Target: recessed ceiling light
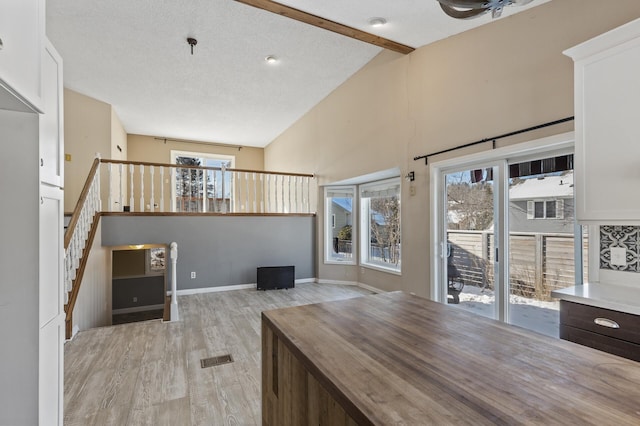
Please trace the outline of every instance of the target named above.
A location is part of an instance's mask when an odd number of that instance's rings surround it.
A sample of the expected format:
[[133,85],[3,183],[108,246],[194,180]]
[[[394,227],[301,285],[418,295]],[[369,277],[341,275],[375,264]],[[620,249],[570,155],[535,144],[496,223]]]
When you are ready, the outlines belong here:
[[267,63],[270,64],[274,64],[278,62],[278,58],[276,56],[272,55],[269,55],[264,58]]
[[388,21],[384,18],[380,17],[374,17],[369,19],[369,24],[374,27],[380,27],[386,24],[387,22]]

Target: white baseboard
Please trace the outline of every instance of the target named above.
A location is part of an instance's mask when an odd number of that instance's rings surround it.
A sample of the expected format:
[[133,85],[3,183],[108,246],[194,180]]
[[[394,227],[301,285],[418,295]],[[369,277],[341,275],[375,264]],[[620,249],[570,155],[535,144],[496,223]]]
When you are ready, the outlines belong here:
[[354,281],[331,280],[327,279],[319,279],[316,281],[320,284],[332,284],[339,285],[356,286],[370,291],[376,293],[386,293],[386,291],[377,288],[360,282]]
[[[210,287],[203,288],[189,289],[177,290],[177,294],[178,296],[199,294],[215,292],[220,292],[233,290],[250,289],[255,289],[257,284],[253,283],[251,284],[244,284],[224,286]],[[167,291],[167,295],[171,295],[171,291]]]
[[156,305],[149,305],[133,307],[129,308],[115,309],[112,310],[112,315],[121,314],[140,312],[152,310],[162,309],[164,308],[164,304],[158,304]]
[[[224,286],[210,287],[193,289],[189,289],[177,290],[177,294],[178,296],[199,294],[215,292],[219,292],[236,290],[249,289],[256,289],[257,285],[256,283],[251,283],[249,284],[244,284]],[[295,280],[295,284],[299,284],[312,283],[316,282],[316,278],[307,278],[303,279],[299,279]],[[171,291],[167,291],[167,296],[171,295]]]
[[357,286],[360,284],[356,281],[351,281],[333,280],[323,279],[319,279],[316,281],[320,284],[325,284],[346,285]]

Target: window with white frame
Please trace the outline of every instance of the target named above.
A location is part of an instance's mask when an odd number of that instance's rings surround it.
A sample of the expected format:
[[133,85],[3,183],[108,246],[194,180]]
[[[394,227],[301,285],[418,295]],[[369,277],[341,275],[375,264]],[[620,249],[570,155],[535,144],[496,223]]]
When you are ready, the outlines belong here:
[[527,219],[564,219],[564,200],[559,199],[557,200],[533,200],[527,201]]
[[400,177],[377,182],[361,185],[359,191],[361,232],[360,259],[362,265],[398,272],[401,270],[401,263],[400,240],[401,236],[400,211]]
[[233,204],[232,200],[233,196],[231,173],[222,173],[222,168],[233,168],[235,164],[235,156],[171,150],[172,163],[179,165],[219,168],[218,170],[212,169],[176,168],[172,176],[172,189],[173,211],[192,212],[232,212]]
[[325,187],[325,262],[329,263],[334,262],[354,264],[355,260],[353,256],[354,251],[353,242],[353,238],[355,234],[354,223],[354,212],[355,186],[342,186],[340,187]]

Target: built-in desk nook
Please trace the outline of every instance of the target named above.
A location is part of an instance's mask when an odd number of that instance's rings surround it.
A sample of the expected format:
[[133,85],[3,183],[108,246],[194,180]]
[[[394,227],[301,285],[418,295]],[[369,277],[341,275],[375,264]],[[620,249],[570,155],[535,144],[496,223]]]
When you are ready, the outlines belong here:
[[593,424],[640,425],[640,363],[625,359],[566,341],[552,338],[472,314],[452,307],[400,292],[393,292],[339,301],[266,311],[262,315],[262,425],[277,426],[311,424],[317,425],[462,424],[485,425],[508,424]]

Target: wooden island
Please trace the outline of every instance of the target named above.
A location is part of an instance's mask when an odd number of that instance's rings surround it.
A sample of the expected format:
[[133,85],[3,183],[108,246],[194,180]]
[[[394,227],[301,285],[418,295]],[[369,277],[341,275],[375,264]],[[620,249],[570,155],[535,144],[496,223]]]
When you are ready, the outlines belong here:
[[442,425],[446,424],[503,425],[527,424],[640,425],[640,363],[478,316],[449,306],[399,292],[394,292],[333,302],[267,311],[262,313],[262,423],[269,426],[302,425]]

